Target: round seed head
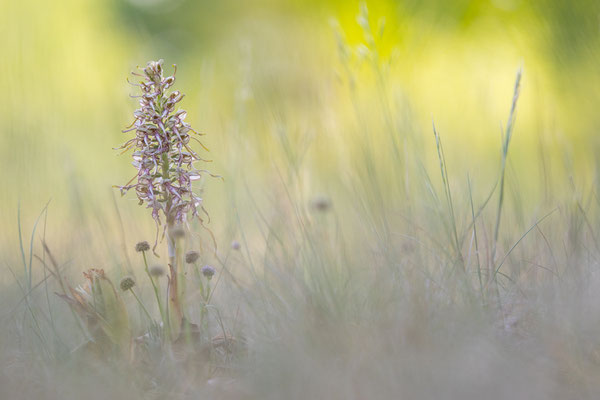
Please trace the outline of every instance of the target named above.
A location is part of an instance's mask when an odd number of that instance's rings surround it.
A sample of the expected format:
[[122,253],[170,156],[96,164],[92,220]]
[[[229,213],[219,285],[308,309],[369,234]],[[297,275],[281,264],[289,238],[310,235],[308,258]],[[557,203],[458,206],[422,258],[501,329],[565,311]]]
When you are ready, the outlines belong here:
[[241,246],[239,242],[234,240],[231,245],[231,248],[234,250],[240,250]]
[[207,265],[203,267],[202,267],[201,271],[204,276],[208,279],[210,280],[212,278],[216,271],[214,267]]
[[331,201],[328,196],[323,195],[319,195],[314,197],[311,201],[311,207],[315,210],[320,212],[324,212],[328,211],[331,207]]
[[198,251],[192,250],[190,251],[188,251],[185,255],[185,259],[186,263],[191,264],[195,263],[199,258],[200,257],[200,253]]
[[165,269],[162,265],[158,265],[158,264],[150,267],[149,270],[150,275],[154,277],[162,277],[166,273]]
[[126,291],[134,287],[135,286],[135,282],[133,278],[129,276],[125,276],[127,277],[122,278],[120,282],[120,287],[122,291]]
[[150,250],[150,246],[148,242],[146,241],[140,241],[142,242],[138,242],[135,247],[136,252],[144,252]]

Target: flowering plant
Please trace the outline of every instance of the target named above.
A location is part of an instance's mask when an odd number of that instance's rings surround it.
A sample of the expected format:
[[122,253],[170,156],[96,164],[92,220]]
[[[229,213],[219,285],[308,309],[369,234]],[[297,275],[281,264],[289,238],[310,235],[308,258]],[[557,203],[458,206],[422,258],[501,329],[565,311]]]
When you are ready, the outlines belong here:
[[192,182],[201,178],[201,174],[208,171],[195,169],[194,162],[205,161],[190,146],[190,140],[196,140],[205,150],[209,150],[193,135],[199,135],[185,120],[187,114],[184,110],[176,109],[176,105],[183,99],[184,95],[178,91],[169,91],[175,80],[176,65],[172,76],[163,77],[163,60],[149,62],[143,70],[143,74],[131,73],[144,79],[132,85],[140,87],[142,94],[137,96],[141,107],[134,112],[135,121],[124,132],[135,131],[135,136],[119,147],[125,151],[133,150],[133,164],[137,170],[136,174],[125,186],[118,186],[122,195],[134,188],[141,205],[145,203],[152,209],[152,216],[157,225],[157,236],[162,214],[166,219],[165,229],[170,228],[177,224],[184,224],[189,214],[200,219],[199,210],[204,211],[201,198],[193,192]]

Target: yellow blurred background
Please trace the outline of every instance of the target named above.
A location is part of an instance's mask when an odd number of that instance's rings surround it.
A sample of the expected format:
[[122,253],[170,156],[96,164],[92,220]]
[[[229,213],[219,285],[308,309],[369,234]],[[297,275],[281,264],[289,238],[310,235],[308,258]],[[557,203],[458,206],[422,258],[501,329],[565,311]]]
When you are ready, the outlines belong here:
[[[345,185],[356,173],[354,159],[367,135],[376,148],[384,146],[386,113],[391,115],[395,131],[423,153],[423,166],[436,166],[435,146],[431,126],[432,118],[441,134],[452,176],[463,185],[468,173],[480,193],[491,188],[498,167],[502,126],[506,124],[516,71],[522,66],[524,74],[508,174],[511,182],[518,182],[527,209],[570,193],[569,180],[589,191],[595,175],[600,115],[600,1],[586,0],[569,2],[558,0],[407,0],[366,2],[378,57],[363,46],[364,31],[357,19],[359,2],[314,0],[201,1],[185,0],[104,0],[16,1],[0,0],[0,142],[3,183],[0,193],[0,249],[8,260],[18,255],[17,210],[20,203],[23,231],[29,233],[39,212],[51,198],[47,229],[56,246],[94,246],[92,260],[120,239],[118,208],[130,245],[141,239],[152,239],[153,225],[148,211],[138,206],[132,193],[123,200],[111,186],[126,183],[134,173],[128,155],[117,156],[116,148],[129,137],[120,131],[131,122],[136,101],[128,96],[136,90],[125,81],[130,71],[152,59],[165,59],[165,65],[178,64],[176,88],[187,94],[181,106],[188,111],[188,122],[201,133],[214,161],[207,169],[224,177],[224,181],[207,179],[203,195],[212,219],[211,228],[223,241],[235,236],[235,211],[254,202],[265,205],[283,194],[278,184],[280,172],[302,174],[305,197],[334,190],[336,184]],[[340,56],[338,36],[342,36],[351,53],[347,60]]]

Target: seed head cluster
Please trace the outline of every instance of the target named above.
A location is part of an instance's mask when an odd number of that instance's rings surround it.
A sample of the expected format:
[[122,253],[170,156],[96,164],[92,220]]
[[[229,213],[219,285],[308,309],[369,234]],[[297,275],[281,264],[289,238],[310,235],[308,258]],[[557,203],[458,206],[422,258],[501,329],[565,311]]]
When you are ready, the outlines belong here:
[[203,161],[189,145],[192,139],[199,140],[191,135],[198,135],[185,120],[186,112],[176,107],[185,95],[177,91],[169,91],[175,81],[175,75],[163,77],[163,60],[149,62],[143,70],[143,74],[133,73],[133,75],[144,78],[138,83],[134,83],[142,92],[139,98],[140,108],[134,112],[135,119],[131,128],[123,132],[135,131],[135,136],[120,147],[125,151],[133,149],[133,165],[137,168],[137,173],[128,184],[119,187],[123,195],[131,189],[135,189],[140,205],[145,203],[152,211],[152,216],[157,224],[161,224],[161,214],[166,218],[168,224],[183,223],[189,213],[197,217],[202,199],[192,191],[192,181],[200,179],[202,172],[194,167],[194,162]]

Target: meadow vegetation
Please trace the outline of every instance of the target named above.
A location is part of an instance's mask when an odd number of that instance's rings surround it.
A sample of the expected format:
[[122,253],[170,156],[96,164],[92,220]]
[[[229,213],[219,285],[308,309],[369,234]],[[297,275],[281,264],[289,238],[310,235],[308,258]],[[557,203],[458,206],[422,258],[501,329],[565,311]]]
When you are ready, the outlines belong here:
[[[435,17],[445,2],[432,2],[428,9],[407,1],[400,17],[386,1],[347,9],[331,1],[337,17],[313,32],[293,1],[280,13],[300,13],[303,17],[289,22],[259,12],[249,20],[238,17],[233,32],[252,32],[240,42],[235,34],[203,43],[212,61],[197,62],[197,44],[177,30],[156,34],[157,13],[135,14],[139,1],[115,2],[118,15],[159,41],[136,52],[113,31],[104,39],[113,46],[79,58],[66,56],[73,64],[49,63],[41,79],[33,50],[17,55],[20,48],[46,50],[38,35],[21,31],[20,44],[4,43],[14,57],[3,67],[16,78],[0,81],[10,99],[0,111],[5,180],[1,214],[0,333],[0,398],[116,399],[333,399],[412,398],[421,399],[598,398],[600,392],[600,225],[597,152],[600,56],[597,26],[578,24],[591,38],[580,38],[553,1],[530,31],[515,34],[512,48],[496,32],[479,39],[486,21],[520,27],[539,10],[536,6],[497,0],[497,10],[456,3],[483,18],[469,26],[471,15]],[[165,8],[165,26],[200,29],[175,11]],[[572,22],[599,11],[593,2],[569,8]],[[550,31],[557,47],[566,41],[570,50],[545,48],[533,33]],[[451,25],[443,33],[425,31],[430,17]],[[105,25],[109,13],[105,10],[90,21]],[[481,58],[470,55],[473,49],[489,48]],[[73,5],[84,16],[91,6]],[[56,28],[57,41],[70,32]],[[570,65],[551,57],[568,57]],[[73,40],[72,49],[87,48]],[[130,66],[134,74],[124,81]]]

